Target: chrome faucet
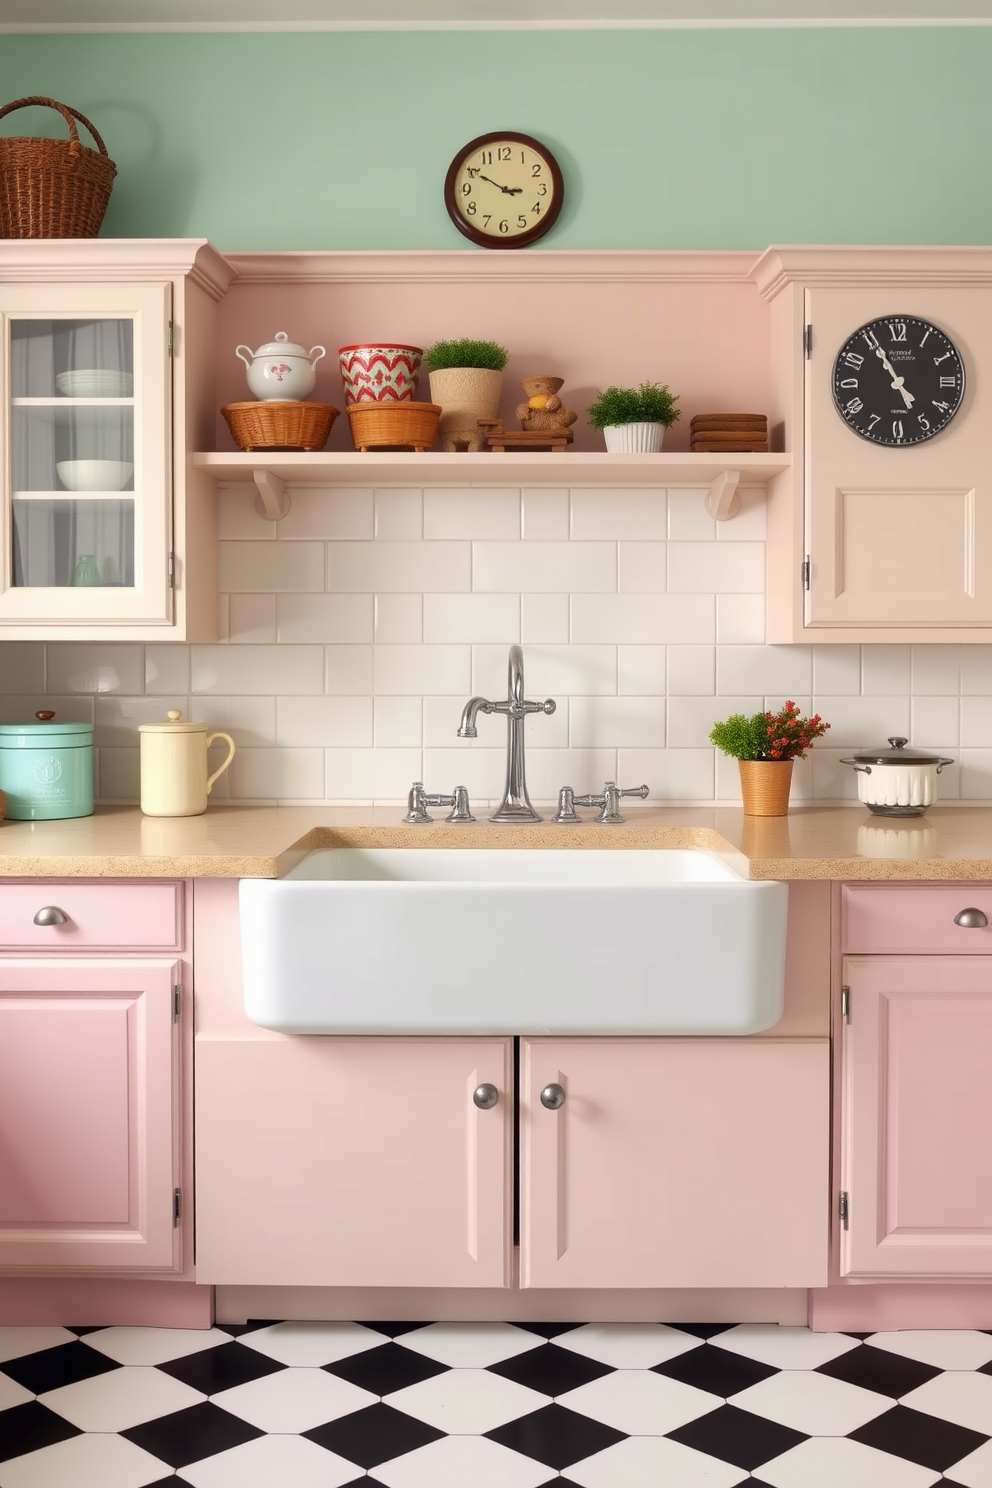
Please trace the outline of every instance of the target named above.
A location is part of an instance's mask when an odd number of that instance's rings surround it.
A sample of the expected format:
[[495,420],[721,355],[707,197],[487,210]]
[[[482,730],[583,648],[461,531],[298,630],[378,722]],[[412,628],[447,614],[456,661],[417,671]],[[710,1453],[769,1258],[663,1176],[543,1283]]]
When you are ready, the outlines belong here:
[[552,698],[541,702],[526,701],[525,696],[523,658],[520,646],[510,645],[508,666],[508,698],[504,701],[492,701],[478,696],[470,699],[465,706],[457,733],[460,738],[477,738],[476,720],[480,712],[485,714],[500,713],[507,716],[507,758],[506,781],[503,800],[489,820],[496,823],[535,822],[543,819],[532,806],[527,791],[525,769],[524,723],[526,715],[534,713],[554,714],[557,705]]

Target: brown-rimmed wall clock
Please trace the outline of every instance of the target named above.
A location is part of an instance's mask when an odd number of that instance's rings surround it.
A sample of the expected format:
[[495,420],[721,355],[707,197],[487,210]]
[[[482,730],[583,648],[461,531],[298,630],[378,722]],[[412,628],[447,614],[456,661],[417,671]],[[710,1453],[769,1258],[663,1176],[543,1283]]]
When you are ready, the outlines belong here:
[[464,236],[481,247],[499,249],[526,247],[538,240],[553,226],[563,206],[564,192],[561,170],[549,148],[530,136],[510,131],[497,131],[476,138],[462,148],[449,165],[444,185],[444,201],[451,220]]

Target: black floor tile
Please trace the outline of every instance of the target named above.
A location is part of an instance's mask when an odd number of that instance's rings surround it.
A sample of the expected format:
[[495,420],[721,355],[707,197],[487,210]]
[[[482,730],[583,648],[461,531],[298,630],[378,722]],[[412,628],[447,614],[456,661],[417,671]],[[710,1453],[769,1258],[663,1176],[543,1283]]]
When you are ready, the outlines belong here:
[[392,1338],[394,1338],[429,1325],[432,1320],[422,1320],[420,1321],[360,1321],[360,1325]]
[[487,1367],[490,1372],[550,1396],[555,1397],[614,1371],[612,1367],[567,1349],[549,1343]]
[[103,1331],[106,1325],[92,1325],[88,1326],[71,1326],[66,1329],[79,1337],[95,1332]]
[[779,1372],[777,1369],[747,1357],[735,1354],[726,1349],[705,1344],[653,1367],[652,1371],[725,1398],[735,1394]]
[[275,1325],[279,1320],[249,1320],[246,1324],[226,1323],[217,1323],[215,1327],[235,1338]]
[[890,1351],[868,1345],[862,1345],[818,1366],[815,1372],[898,1399],[942,1372],[938,1368]]
[[757,1468],[807,1439],[806,1435],[731,1405],[725,1405],[667,1434],[673,1440],[748,1471]]
[[82,1342],[77,1341],[59,1345],[4,1362],[2,1368],[5,1374],[36,1395],[106,1373],[121,1367],[118,1363]]
[[6,1461],[68,1439],[82,1433],[66,1420],[35,1400],[0,1412],[0,1461]]
[[898,1405],[849,1434],[850,1439],[940,1472],[956,1463],[983,1444],[988,1438],[984,1435],[928,1414]]
[[673,1328],[693,1335],[702,1339],[708,1339],[739,1325],[733,1324],[695,1323],[680,1323],[669,1324]]
[[556,1404],[552,1404],[483,1434],[489,1439],[557,1470],[561,1470],[625,1439],[624,1433]]
[[446,1372],[450,1367],[394,1342],[389,1342],[323,1366],[326,1371],[376,1395],[383,1396]]
[[548,1339],[573,1331],[582,1325],[578,1323],[555,1323],[523,1321],[514,1320],[513,1325],[523,1330],[531,1332]]
[[217,1345],[177,1359],[167,1361],[157,1366],[160,1370],[208,1396],[282,1370],[287,1366],[263,1353],[233,1340],[229,1343]]
[[303,1433],[306,1438],[369,1471],[382,1464],[444,1437],[445,1433],[388,1406],[381,1402]]
[[177,1477],[173,1474],[157,1480],[153,1483],[145,1486],[147,1488],[177,1488]]
[[367,1475],[363,1475],[350,1481],[341,1488],[384,1488],[384,1485],[377,1480]]
[[120,1435],[177,1469],[233,1448],[265,1434],[255,1427],[207,1401],[122,1431]]

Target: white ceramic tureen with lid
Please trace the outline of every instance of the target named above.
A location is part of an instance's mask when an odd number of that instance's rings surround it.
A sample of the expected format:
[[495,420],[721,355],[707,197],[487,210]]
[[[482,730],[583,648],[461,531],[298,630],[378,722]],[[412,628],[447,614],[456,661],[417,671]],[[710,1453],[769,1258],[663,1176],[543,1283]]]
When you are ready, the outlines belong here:
[[326,355],[326,348],[317,344],[308,353],[301,344],[290,342],[285,331],[277,331],[272,342],[263,344],[254,352],[246,345],[236,346],[236,355],[246,364],[248,388],[257,399],[268,401],[301,401],[308,398],[316,383],[316,362]]
[[945,766],[954,763],[952,759],[921,750],[906,747],[909,741],[900,735],[888,738],[888,748],[865,749],[839,762],[853,766],[858,773],[858,797],[873,813],[892,816],[913,816],[922,814],[937,798],[937,777]]

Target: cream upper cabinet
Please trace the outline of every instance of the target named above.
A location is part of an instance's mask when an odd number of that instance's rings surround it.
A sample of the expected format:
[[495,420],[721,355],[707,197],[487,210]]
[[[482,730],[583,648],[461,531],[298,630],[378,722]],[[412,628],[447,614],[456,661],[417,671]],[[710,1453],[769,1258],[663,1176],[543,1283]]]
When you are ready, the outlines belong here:
[[992,385],[992,253],[985,249],[770,249],[754,271],[761,291],[771,303],[774,406],[771,417],[794,461],[791,470],[775,478],[769,490],[768,642],[992,641],[992,464],[988,457],[988,402]]
[[0,638],[207,640],[217,635],[217,554],[213,491],[186,458],[198,441],[197,418],[213,419],[214,309],[231,275],[221,257],[201,242],[68,241],[0,244],[0,416],[2,423],[0,546]]

